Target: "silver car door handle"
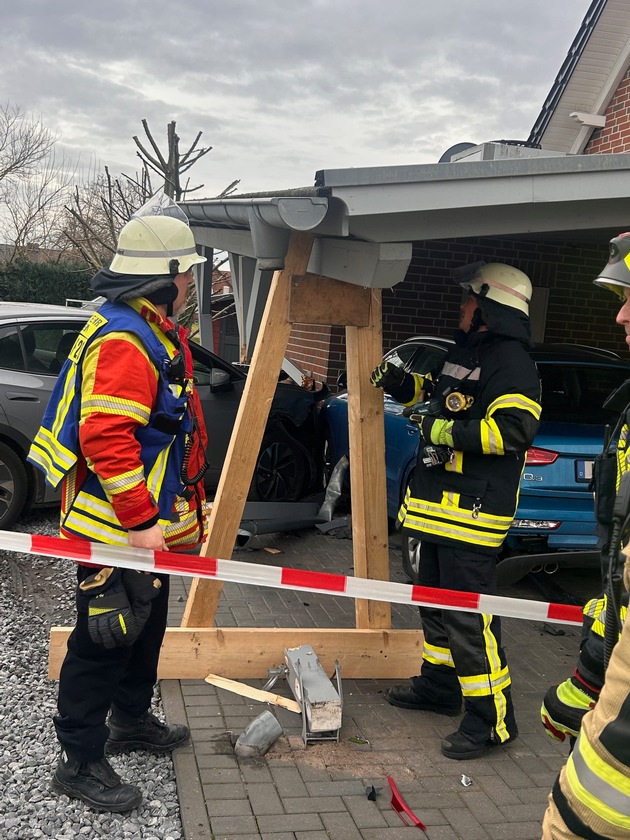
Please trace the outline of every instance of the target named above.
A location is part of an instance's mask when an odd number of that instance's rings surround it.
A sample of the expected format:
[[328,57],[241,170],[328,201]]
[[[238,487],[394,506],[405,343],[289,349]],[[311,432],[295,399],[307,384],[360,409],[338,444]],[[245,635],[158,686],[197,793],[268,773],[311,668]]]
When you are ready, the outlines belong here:
[[30,402],[40,402],[40,397],[36,394],[30,394],[22,392],[18,392],[6,391],[5,395],[7,399],[19,401]]

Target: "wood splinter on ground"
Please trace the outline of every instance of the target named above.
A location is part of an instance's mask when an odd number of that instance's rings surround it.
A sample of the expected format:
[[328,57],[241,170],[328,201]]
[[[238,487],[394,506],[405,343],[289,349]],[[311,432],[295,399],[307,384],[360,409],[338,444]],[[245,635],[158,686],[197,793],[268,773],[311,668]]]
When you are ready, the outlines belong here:
[[280,696],[271,692],[256,688],[240,682],[229,679],[213,674],[209,674],[204,680],[210,684],[257,701],[269,703],[282,707],[294,713],[301,714],[302,710],[300,705],[297,701]]

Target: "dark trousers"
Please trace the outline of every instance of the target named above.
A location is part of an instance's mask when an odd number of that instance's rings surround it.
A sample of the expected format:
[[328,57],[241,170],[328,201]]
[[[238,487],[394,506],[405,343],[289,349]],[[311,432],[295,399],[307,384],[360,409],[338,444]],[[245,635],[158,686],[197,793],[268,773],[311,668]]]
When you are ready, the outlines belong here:
[[[88,603],[91,596],[77,588],[77,623],[68,640],[68,649],[60,673],[58,700],[58,714],[53,718],[58,739],[67,753],[79,762],[91,762],[102,758],[109,732],[106,723],[107,714],[112,705],[133,717],[138,717],[149,709],[157,676],[158,659],[167,623],[169,580],[168,575],[157,575],[162,583],[160,593],[152,602],[151,613],[139,638],[133,646],[108,649],[91,641],[88,629]],[[79,565],[77,574],[79,583],[96,570]]]
[[[502,648],[500,619],[496,616],[421,607],[420,612],[425,640],[421,673],[411,681],[418,693],[434,702],[451,706],[459,704],[463,694],[465,712],[459,729],[474,742],[482,742],[492,736],[503,742],[517,732],[509,686],[510,681],[506,658]],[[454,590],[492,594],[496,587],[496,555],[478,553],[466,546],[437,544],[422,540],[419,579],[422,585]]]

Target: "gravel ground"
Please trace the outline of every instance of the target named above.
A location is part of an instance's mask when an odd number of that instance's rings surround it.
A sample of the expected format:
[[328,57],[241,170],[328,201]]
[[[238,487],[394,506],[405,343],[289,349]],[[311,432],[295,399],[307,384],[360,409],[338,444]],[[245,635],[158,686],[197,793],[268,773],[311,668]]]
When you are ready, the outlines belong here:
[[[31,840],[35,838],[53,838],[57,840],[108,837],[114,840],[181,840],[183,836],[173,766],[170,756],[155,756],[141,751],[111,758],[112,767],[127,781],[139,786],[145,796],[142,808],[123,815],[104,814],[91,810],[84,803],[53,793],[48,785],[59,753],[51,718],[56,710],[56,683],[47,678],[48,638],[51,625],[72,624],[74,612],[74,563],[67,561],[3,551],[0,546],[0,559],[3,569],[0,580],[0,837],[4,840]],[[14,530],[42,534],[57,534],[57,512],[29,514],[15,524]],[[159,696],[155,696],[153,711],[161,716]]]

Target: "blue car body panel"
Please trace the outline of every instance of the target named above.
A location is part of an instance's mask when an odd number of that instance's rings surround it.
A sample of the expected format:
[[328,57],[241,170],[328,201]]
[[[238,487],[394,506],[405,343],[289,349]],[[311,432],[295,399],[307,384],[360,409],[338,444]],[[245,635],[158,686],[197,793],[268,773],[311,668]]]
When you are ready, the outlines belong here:
[[[540,348],[534,355],[547,387],[543,387],[543,416],[533,447],[558,454],[555,462],[542,465],[526,464],[521,481],[515,523],[508,535],[505,546],[516,551],[575,550],[595,548],[598,542],[592,492],[589,488],[592,461],[602,448],[606,422],[614,422],[615,413],[596,410],[591,417],[598,422],[572,422],[581,418],[578,403],[572,411],[565,394],[555,387],[555,376],[559,370],[564,380],[572,378],[575,371],[583,371],[590,366],[590,376],[599,376],[599,370],[605,371],[603,387],[608,389],[602,397],[594,397],[600,407],[608,392],[630,377],[630,366],[614,354],[594,349],[566,346],[547,351]],[[403,416],[403,407],[385,393],[384,398],[385,452],[388,516],[395,520],[417,457],[420,436],[417,426]],[[333,464],[349,450],[347,392],[342,392],[325,400],[321,413],[330,449],[328,460]],[[386,354],[385,358],[405,361],[405,355],[414,339]],[[567,400],[567,414],[573,421],[545,420],[546,397],[550,416],[560,417],[564,412],[562,400]],[[441,339],[444,353],[450,342]],[[543,527],[543,523],[554,523],[554,528]],[[440,340],[430,339],[433,348]],[[553,402],[558,395],[559,407]]]

